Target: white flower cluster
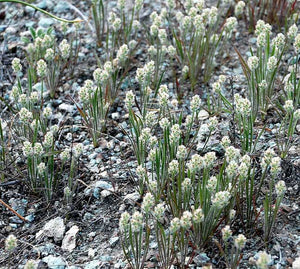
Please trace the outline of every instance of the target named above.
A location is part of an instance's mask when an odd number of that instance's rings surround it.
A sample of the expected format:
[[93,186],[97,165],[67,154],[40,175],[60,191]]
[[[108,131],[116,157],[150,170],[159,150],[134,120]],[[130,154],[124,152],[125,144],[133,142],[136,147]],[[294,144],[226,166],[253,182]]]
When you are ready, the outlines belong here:
[[131,228],[134,233],[138,232],[142,229],[143,225],[143,217],[142,213],[141,213],[137,211],[135,212],[134,212],[131,218],[131,227],[133,228]]
[[195,154],[191,157],[191,159],[187,164],[188,169],[192,172],[196,172],[200,170],[203,166],[203,157],[199,156],[201,155]]
[[47,73],[47,69],[48,70],[46,62],[42,59],[40,59],[37,63],[37,68],[36,66],[38,76],[43,77],[45,77]]
[[297,36],[295,38],[294,44],[294,48],[297,54],[298,53],[300,52],[300,34],[297,34]]
[[249,56],[247,63],[250,70],[253,71],[256,69],[257,69],[257,68],[259,64],[259,60],[257,56],[251,56],[250,58]]
[[162,118],[159,122],[160,127],[164,130],[168,128],[170,124],[169,120],[167,119],[169,118]]
[[12,61],[12,67],[14,72],[17,73],[21,71],[22,70],[22,66],[20,62],[21,62],[19,58],[14,58]]
[[261,161],[261,166],[263,171],[265,171],[265,170],[270,164],[272,160],[272,158],[276,157],[276,154],[273,149],[270,148],[268,149],[264,152],[264,155]]
[[183,145],[179,145],[181,146],[178,146],[176,157],[177,159],[182,160],[186,158],[187,154],[187,150],[185,146]]
[[229,225],[226,225],[225,227],[221,229],[222,237],[223,241],[225,242],[231,238],[232,234],[232,232]]
[[245,6],[245,2],[243,1],[239,1],[235,6],[234,12],[235,16],[240,16],[243,12]]
[[239,234],[234,240],[234,244],[237,249],[241,250],[245,246],[247,239],[243,234]]
[[149,213],[151,209],[154,205],[155,201],[154,197],[151,193],[147,193],[144,197],[143,202],[141,207],[145,213]]
[[168,103],[169,95],[169,91],[166,85],[161,85],[158,91],[159,101],[160,106],[163,107],[167,107]]
[[154,209],[154,212],[153,213],[157,221],[162,222],[163,222],[165,212],[166,208],[165,207],[165,203],[160,203],[156,205]]
[[179,124],[176,124],[172,125],[170,134],[169,138],[171,143],[176,143],[180,140],[181,134],[181,132]]
[[129,91],[126,93],[125,104],[128,109],[132,108],[132,107],[134,104],[135,96],[132,91],[131,89],[130,91]]
[[179,164],[177,160],[172,160],[169,164],[168,173],[173,176],[175,176],[178,172],[179,168]]
[[229,17],[228,19],[227,17],[224,27],[225,30],[229,35],[230,36],[235,28],[236,28],[237,24],[237,19],[234,17]]
[[280,182],[279,180],[275,186],[275,188],[277,196],[281,196],[285,193],[286,189],[286,186],[284,181],[282,180],[280,180]]
[[278,60],[275,56],[271,56],[268,60],[267,65],[268,72],[269,70],[270,72],[274,70],[276,68],[278,61]]
[[24,107],[23,106],[19,112],[19,116],[21,121],[23,122],[27,122],[33,118],[32,112],[28,111],[28,109]]
[[151,79],[154,73],[155,69],[155,65],[154,61],[150,61],[142,68],[138,68],[136,72],[136,80],[142,85],[146,82],[150,82]]
[[128,48],[127,44],[123,44],[119,49],[117,52],[117,58],[118,62],[122,64],[127,60],[129,52],[129,48]]
[[257,36],[257,46],[260,47],[264,47],[266,44],[266,40],[269,35],[270,35],[272,28],[269,24],[264,22],[263,20],[259,20],[256,25],[256,28],[255,33]]
[[60,44],[59,47],[61,54],[62,58],[65,59],[69,58],[70,53],[71,49],[70,43],[69,45],[66,39],[63,39]]
[[293,40],[296,36],[298,31],[298,26],[297,28],[296,24],[294,24],[289,27],[287,35],[289,39]]
[[230,192],[226,191],[220,191],[216,193],[214,198],[212,199],[212,203],[216,208],[220,209],[224,207],[228,204],[231,197],[231,196]]
[[243,116],[249,116],[251,111],[251,102],[246,98],[242,98],[239,94],[235,94],[234,96],[234,100],[236,108],[237,113],[241,114]]
[[198,112],[200,110],[201,104],[201,100],[199,96],[200,95],[194,95],[192,98],[191,102],[190,103],[190,108],[192,112]]

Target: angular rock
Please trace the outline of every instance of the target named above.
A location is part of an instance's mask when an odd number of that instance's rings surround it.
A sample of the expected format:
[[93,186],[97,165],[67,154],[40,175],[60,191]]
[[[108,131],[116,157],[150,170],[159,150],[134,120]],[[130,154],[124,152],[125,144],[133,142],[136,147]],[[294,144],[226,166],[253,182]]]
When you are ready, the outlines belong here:
[[124,202],[126,203],[134,206],[136,203],[140,198],[140,194],[137,192],[133,192],[135,193],[127,194],[124,198]]
[[70,228],[70,229],[66,234],[63,239],[62,244],[62,250],[70,252],[74,251],[73,250],[76,246],[76,236],[79,230],[78,226],[75,225]]
[[64,269],[66,265],[65,261],[61,258],[63,257],[56,257],[52,255],[50,255],[48,256],[43,258],[42,261],[46,263],[47,263],[49,269]]
[[62,240],[65,232],[65,227],[63,219],[60,217],[56,217],[58,218],[53,219],[46,223],[43,229],[43,234],[49,237],[53,237],[55,242]]

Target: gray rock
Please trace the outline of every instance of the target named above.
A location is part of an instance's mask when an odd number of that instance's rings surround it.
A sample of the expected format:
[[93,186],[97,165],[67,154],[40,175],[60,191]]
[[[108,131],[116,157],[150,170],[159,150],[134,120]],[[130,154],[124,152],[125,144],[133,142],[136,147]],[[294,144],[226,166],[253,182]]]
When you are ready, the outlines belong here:
[[124,268],[126,265],[126,263],[121,260],[119,260],[116,264],[115,262],[114,268],[117,269]]
[[46,223],[43,229],[43,234],[44,234],[49,237],[54,237],[54,241],[57,241],[55,242],[62,240],[65,232],[65,227],[63,219],[60,217],[56,217],[58,218],[53,219]]
[[134,206],[136,203],[140,198],[140,194],[137,192],[133,192],[135,193],[127,194],[124,198],[124,202],[126,203]]
[[112,257],[108,255],[104,255],[99,257],[102,262],[110,262],[112,259]]
[[98,188],[109,190],[114,188],[113,187],[111,183],[101,180],[99,182],[98,180],[95,184],[95,187]]
[[38,21],[38,26],[42,28],[46,28],[46,29],[50,27],[50,26],[54,24],[55,20],[54,22],[54,19],[48,18],[41,18],[39,22]]
[[95,269],[99,268],[101,262],[98,260],[94,260],[90,262],[86,265],[85,265],[84,269]]
[[60,109],[58,110],[64,111],[70,113],[72,113],[74,109],[74,105],[66,104],[67,103],[64,103],[60,104],[58,108]]
[[195,256],[194,261],[196,264],[197,265],[201,265],[206,263],[211,259],[205,254],[207,253],[200,253],[199,255]]
[[36,6],[42,9],[52,9],[54,5],[54,3],[50,0],[43,0],[39,2],[39,4],[38,2]]
[[113,189],[113,185],[108,182],[100,180],[95,183],[95,188],[93,194],[94,197],[98,199],[100,198],[100,192],[103,190],[112,191]]
[[115,247],[116,245],[119,241],[119,237],[112,237],[112,239],[111,237],[109,241],[110,247]]
[[36,252],[40,255],[44,256],[51,255],[55,253],[55,245],[51,243],[48,243],[48,244],[40,246],[35,249],[34,248],[34,252]]
[[62,242],[62,250],[70,252],[74,251],[73,250],[76,246],[76,236],[79,230],[78,226],[75,225],[70,228],[70,229],[66,234]]
[[66,12],[70,9],[69,4],[68,2],[64,1],[59,1],[55,7],[54,8],[54,13],[62,13]]
[[111,114],[112,119],[114,120],[118,120],[120,117],[120,116],[119,112],[115,112]]
[[111,195],[113,193],[111,191],[107,190],[102,190],[104,191],[100,191],[102,192],[100,193],[102,198],[105,198]]
[[257,38],[255,37],[253,37],[249,39],[249,42],[252,44],[256,44],[257,40]]
[[63,257],[56,257],[52,255],[50,255],[48,256],[43,258],[42,261],[46,263],[47,263],[49,269],[64,269],[66,265],[65,261],[61,258]]

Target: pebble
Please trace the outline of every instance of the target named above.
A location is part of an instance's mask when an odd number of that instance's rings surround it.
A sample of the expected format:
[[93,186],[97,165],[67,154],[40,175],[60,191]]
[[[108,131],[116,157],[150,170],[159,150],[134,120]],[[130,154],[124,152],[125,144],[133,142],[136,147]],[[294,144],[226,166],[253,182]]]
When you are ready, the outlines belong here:
[[114,120],[118,120],[120,117],[120,113],[119,112],[115,112],[111,114],[112,119]]
[[99,257],[102,262],[110,262],[112,259],[112,257],[108,255],[104,255]]
[[65,261],[60,256],[58,257],[52,256],[54,255],[50,255],[48,256],[43,258],[42,261],[46,263],[47,263],[49,269],[64,269],[66,265]]
[[126,263],[121,260],[117,260],[119,261],[116,263],[115,262],[114,268],[117,269],[124,268],[126,265]]
[[49,237],[53,237],[55,242],[62,240],[65,231],[65,227],[63,219],[60,217],[56,217],[58,218],[53,219],[46,223],[42,231],[43,234]]
[[76,236],[79,230],[78,226],[74,225],[75,226],[72,226],[66,234],[64,238],[63,237],[62,246],[62,250],[70,252],[74,251],[73,250],[76,246]]
[[111,237],[109,241],[110,247],[115,247],[116,245],[119,241],[119,237],[112,237],[112,239]]
[[205,254],[207,253],[200,253],[200,254],[194,257],[194,261],[196,264],[197,265],[201,265],[208,262],[211,259]]
[[140,194],[138,192],[134,192],[134,193],[127,194],[124,198],[124,202],[126,203],[134,206],[136,203],[140,198]]
[[95,187],[98,188],[109,190],[113,189],[113,187],[111,183],[101,180],[99,182],[98,180],[95,184]]
[[86,265],[85,265],[84,269],[96,269],[100,267],[100,263],[102,263],[98,260],[94,260],[90,262]]
[[58,108],[60,109],[58,110],[64,111],[69,113],[73,113],[72,112],[74,109],[74,105],[66,104],[67,103],[63,103],[61,104],[60,104]]
[[47,29],[48,28],[52,25],[53,25],[55,21],[53,19],[49,18],[41,18],[39,22],[38,21],[38,25],[39,27]]
[[66,12],[70,9],[69,4],[68,2],[64,1],[59,1],[55,7],[54,8],[54,13],[62,13]]
[[112,193],[113,192],[106,190],[102,190],[104,191],[100,191],[102,192],[100,193],[102,198],[105,198],[111,195]]

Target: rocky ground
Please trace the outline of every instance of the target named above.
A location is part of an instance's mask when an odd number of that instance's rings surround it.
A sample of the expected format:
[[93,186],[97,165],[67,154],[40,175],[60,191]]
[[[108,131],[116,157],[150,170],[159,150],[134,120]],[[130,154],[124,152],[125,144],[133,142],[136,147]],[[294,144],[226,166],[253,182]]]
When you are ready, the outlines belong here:
[[[106,132],[101,139],[98,147],[94,148],[88,134],[83,127],[80,115],[70,97],[77,99],[77,91],[85,79],[89,78],[96,67],[95,53],[102,54],[94,48],[95,38],[86,23],[80,30],[81,45],[76,66],[72,77],[63,76],[57,97],[50,102],[55,111],[57,121],[61,121],[65,126],[60,143],[70,144],[78,141],[84,143],[84,152],[80,163],[78,181],[78,192],[71,205],[65,204],[62,198],[62,189],[49,205],[44,199],[31,193],[24,183],[26,179],[22,177],[23,164],[16,160],[12,160],[13,165],[0,172],[5,174],[5,180],[0,183],[0,198],[8,204],[26,219],[26,223],[4,207],[0,205],[0,268],[23,268],[28,259],[39,260],[39,268],[61,269],[66,268],[78,269],[115,268],[124,268],[126,264],[121,247],[118,226],[120,214],[126,210],[131,211],[142,199],[134,187],[135,183],[132,172],[137,165],[128,139],[122,130],[127,128],[128,115],[124,105],[125,91],[132,86],[131,79],[125,82],[119,95],[110,111]],[[282,176],[286,182],[288,190],[280,210],[273,237],[269,243],[268,251],[272,256],[272,268],[291,268],[293,262],[300,254],[300,187],[300,179],[299,138],[282,164]],[[28,35],[28,27],[49,27],[57,24],[54,20],[31,9],[18,5],[0,3],[0,10],[0,95],[4,98],[8,95],[14,80],[11,68],[11,61],[14,57],[25,58],[20,37]],[[72,19],[83,14],[86,18],[90,18],[90,10],[84,1],[68,1],[43,0],[36,2],[38,6],[54,13],[61,17]],[[244,82],[242,69],[234,50],[228,49],[218,65],[213,81],[221,73],[232,77],[235,91],[241,91]],[[206,264],[212,264],[213,268],[225,268],[216,246],[212,244],[207,252],[197,253],[191,268],[202,268]],[[254,37],[246,31],[242,20],[241,26],[235,34],[234,43],[245,56],[250,45],[256,42]],[[249,268],[247,261],[264,247],[258,231],[257,235],[249,239],[240,268]],[[275,135],[272,131],[278,122],[278,118],[271,116],[267,128],[271,131],[262,137],[258,148],[263,149],[274,144]],[[18,248],[10,255],[4,251],[4,243],[7,236],[12,233],[18,238]],[[144,13],[141,19],[147,22],[147,18],[153,10],[160,10],[163,1],[145,1]],[[156,257],[152,255],[157,247],[154,241],[150,246],[149,259],[146,264],[146,268],[155,268]],[[228,132],[228,117],[221,122],[220,130],[211,141],[218,141],[218,136]],[[1,120],[8,116],[4,103],[0,101]],[[136,61],[144,61],[143,50],[137,52]],[[196,89],[199,94],[204,90],[200,84]],[[114,8],[116,1],[109,1],[110,8]],[[168,82],[169,89],[175,88],[172,82]],[[134,79],[134,67],[130,78]],[[299,124],[297,130],[299,135]]]

